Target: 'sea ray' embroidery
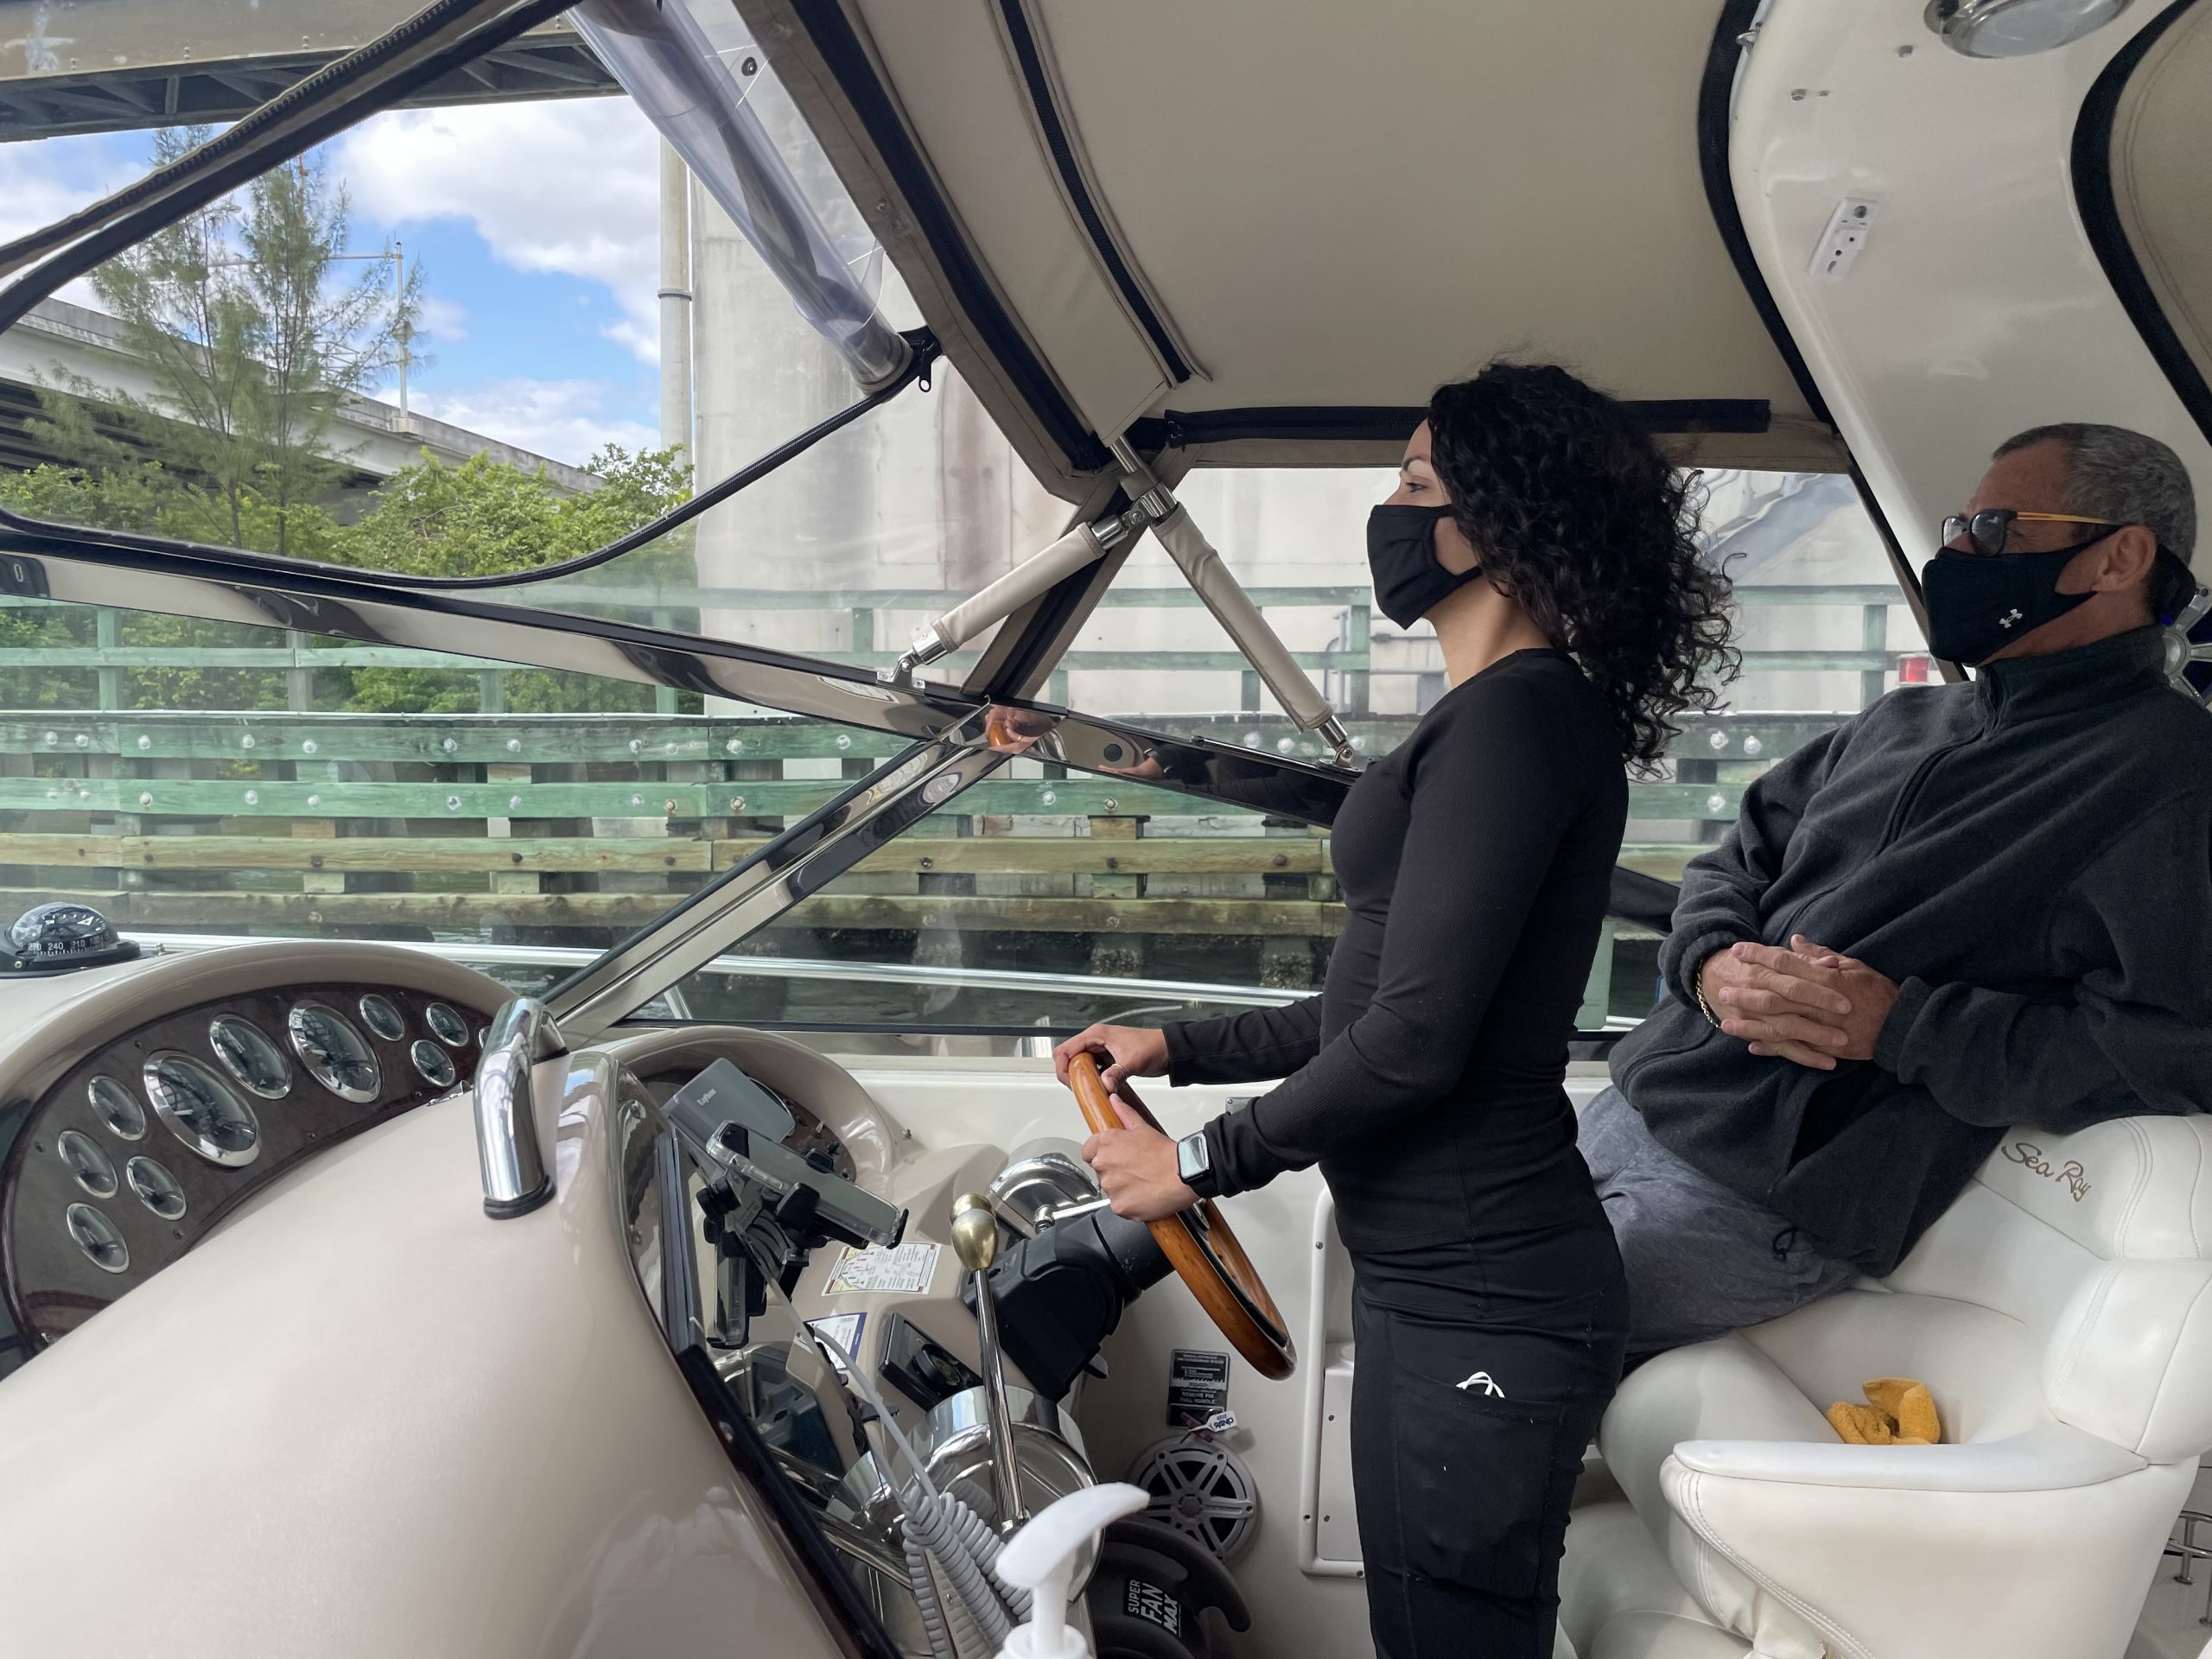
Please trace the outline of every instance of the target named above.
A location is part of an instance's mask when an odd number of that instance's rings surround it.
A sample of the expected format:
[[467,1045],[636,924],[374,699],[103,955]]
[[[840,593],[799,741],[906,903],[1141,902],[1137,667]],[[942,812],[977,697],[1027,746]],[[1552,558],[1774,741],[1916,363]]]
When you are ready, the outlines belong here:
[[2040,1148],[2022,1140],[2002,1148],[2002,1155],[2007,1160],[2021,1166],[2032,1173],[2064,1185],[2075,1202],[2082,1201],[2091,1188],[2083,1166],[2077,1160],[2069,1160],[2063,1165],[2056,1165],[2044,1157]]

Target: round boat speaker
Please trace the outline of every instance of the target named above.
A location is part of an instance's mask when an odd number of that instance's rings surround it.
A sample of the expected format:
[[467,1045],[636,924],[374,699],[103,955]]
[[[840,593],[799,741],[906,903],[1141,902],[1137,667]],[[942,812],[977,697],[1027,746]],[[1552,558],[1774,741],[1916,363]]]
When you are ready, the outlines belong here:
[[1249,1470],[1239,1458],[1216,1442],[1191,1436],[1174,1436],[1158,1443],[1139,1456],[1127,1478],[1151,1497],[1144,1515],[1198,1541],[1219,1560],[1234,1560],[1249,1543],[1256,1530],[1259,1506],[1257,1489]]

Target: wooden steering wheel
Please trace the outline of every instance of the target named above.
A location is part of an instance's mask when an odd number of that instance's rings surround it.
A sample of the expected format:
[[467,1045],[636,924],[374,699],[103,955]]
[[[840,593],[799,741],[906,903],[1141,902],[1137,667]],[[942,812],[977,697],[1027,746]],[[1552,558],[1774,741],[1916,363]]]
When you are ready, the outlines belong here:
[[[1274,1380],[1289,1377],[1295,1367],[1297,1355],[1283,1317],[1228,1224],[1211,1200],[1202,1200],[1190,1211],[1149,1224],[1153,1237],[1203,1308],[1243,1358],[1262,1375]],[[1085,1122],[1094,1133],[1124,1128],[1092,1054],[1075,1055],[1070,1065],[1069,1083]],[[1118,1093],[1154,1129],[1161,1126],[1126,1082]]]

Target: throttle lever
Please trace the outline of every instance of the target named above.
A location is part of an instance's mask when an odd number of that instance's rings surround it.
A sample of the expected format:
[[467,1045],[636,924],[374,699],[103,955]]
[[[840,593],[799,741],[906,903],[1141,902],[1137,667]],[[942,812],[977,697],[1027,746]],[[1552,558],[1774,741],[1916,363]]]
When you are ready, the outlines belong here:
[[971,1192],[956,1198],[951,1229],[954,1249],[971,1278],[975,1299],[986,1412],[998,1502],[997,1517],[1001,1529],[1009,1529],[1028,1519],[1019,1489],[995,1303],[988,1277],[999,1245],[998,1220],[986,1197]]

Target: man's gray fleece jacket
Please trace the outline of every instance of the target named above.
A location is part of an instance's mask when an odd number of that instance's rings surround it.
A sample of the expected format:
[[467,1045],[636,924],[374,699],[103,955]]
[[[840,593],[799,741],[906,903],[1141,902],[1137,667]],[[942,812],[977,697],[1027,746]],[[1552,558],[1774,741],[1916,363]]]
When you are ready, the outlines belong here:
[[[2064,653],[1989,664],[1972,683],[1899,690],[1777,766],[1749,788],[1727,839],[1688,865],[1660,965],[1669,995],[1612,1056],[1614,1078],[1661,1143],[1709,1176],[1778,1211],[1824,1250],[1877,1274],[1888,1272],[1956,1195],[2012,1124],[2061,1132],[2122,1115],[2182,1113],[2212,1107],[2212,716],[2164,683],[2159,631],[2147,628]],[[1741,939],[1783,945],[1796,933],[1864,961],[1902,986],[1871,1062],[1845,1062],[1832,1074],[1764,1057],[1711,1027],[1695,1006],[1694,974],[1710,953]]]

